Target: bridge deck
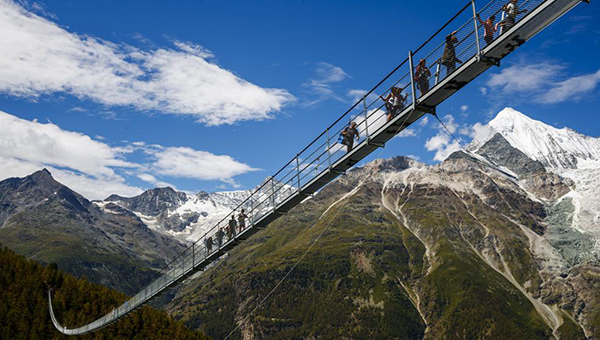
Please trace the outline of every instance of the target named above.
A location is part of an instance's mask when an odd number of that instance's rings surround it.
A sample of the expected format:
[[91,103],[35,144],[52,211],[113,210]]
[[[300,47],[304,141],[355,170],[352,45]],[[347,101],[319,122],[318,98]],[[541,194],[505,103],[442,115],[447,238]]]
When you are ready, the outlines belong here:
[[[103,317],[79,328],[69,329],[59,324],[52,308],[51,293],[48,292],[51,318],[56,328],[61,332],[68,335],[85,334],[109,325],[157,297],[166,290],[205,268],[224,254],[284,214],[373,152],[427,113],[435,113],[435,107],[495,64],[499,65],[500,60],[577,5],[580,0],[528,0],[519,2],[519,8],[528,12],[517,17],[516,24],[503,32],[488,46],[484,47],[484,29],[475,19],[474,13],[481,14],[483,21],[492,15],[503,18],[505,14],[501,8],[508,0],[493,0],[476,11],[476,1],[467,3],[452,19],[414,53],[409,53],[408,58],[279,171],[257,189],[239,206],[162,270],[159,278],[125,303]],[[398,87],[408,95],[406,107],[388,122],[384,111],[376,93],[387,94],[392,86]],[[456,57],[464,62],[453,73],[443,72],[442,59],[446,34],[456,30],[458,41],[456,45]],[[244,208],[248,216],[246,229],[230,239],[225,236],[221,245],[217,244],[216,232],[221,228],[225,228],[231,215],[237,215]],[[343,145],[336,142],[338,136],[350,121],[357,122],[361,140],[348,154]],[[413,62],[422,58],[432,71],[427,81],[432,86],[430,90],[417,96],[418,81],[414,79],[415,68]],[[209,251],[206,245],[208,238],[215,244]]]

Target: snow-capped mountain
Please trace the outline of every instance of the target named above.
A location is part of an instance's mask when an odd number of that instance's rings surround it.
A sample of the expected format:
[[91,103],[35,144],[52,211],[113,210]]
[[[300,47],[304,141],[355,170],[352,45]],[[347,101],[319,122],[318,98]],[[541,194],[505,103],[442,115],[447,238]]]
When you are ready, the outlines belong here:
[[529,158],[541,162],[545,167],[569,169],[583,168],[589,166],[598,167],[588,163],[600,162],[600,138],[586,136],[568,128],[558,129],[539,121],[532,119],[521,113],[511,108],[504,108],[488,125],[490,129],[488,133],[478,138],[473,142],[473,146],[480,146],[492,138],[495,133],[499,133],[514,147],[525,153]]
[[565,220],[563,224],[569,224],[570,230],[556,231],[564,234],[568,232],[580,233],[584,236],[595,240],[595,252],[600,251],[600,138],[586,136],[568,128],[557,129],[542,122],[532,119],[521,113],[511,108],[505,108],[487,125],[487,129],[470,144],[469,150],[480,153],[483,145],[498,135],[502,136],[511,146],[524,154],[529,158],[540,163],[549,172],[569,180],[570,190],[553,203],[555,209],[563,215]]
[[[136,215],[150,228],[173,236],[182,241],[192,242],[196,240],[209,229],[213,227],[247,199],[255,189],[249,190],[241,190],[207,193],[202,191],[194,195],[176,191],[169,187],[148,190],[137,196],[128,198],[116,195],[112,195],[103,201],[94,203],[106,210],[111,210],[110,204],[115,204],[132,212]],[[276,198],[279,202],[295,189],[291,187],[280,184],[275,184],[277,193]],[[267,185],[260,190],[256,198],[258,202],[265,200],[271,194],[271,186]],[[270,205],[262,204],[263,209],[268,209]]]

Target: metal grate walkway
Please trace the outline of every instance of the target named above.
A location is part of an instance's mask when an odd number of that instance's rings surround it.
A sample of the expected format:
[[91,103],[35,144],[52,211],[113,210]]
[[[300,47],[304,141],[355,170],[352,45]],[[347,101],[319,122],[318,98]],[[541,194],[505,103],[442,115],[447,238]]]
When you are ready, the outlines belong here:
[[[70,329],[61,325],[54,314],[50,290],[48,294],[50,314],[54,325],[61,332],[68,335],[86,334],[106,326],[125,316],[158,296],[167,289],[196,273],[294,207],[350,168],[427,113],[435,114],[435,107],[492,66],[500,64],[500,60],[577,5],[581,0],[520,0],[516,3],[518,11],[505,8],[509,0],[493,0],[478,9],[479,0],[471,0],[430,38],[414,52],[408,52],[408,57],[397,67],[274,175],[267,180],[230,214],[213,227],[162,270],[160,277],[129,300],[108,314],[84,326]],[[406,95],[405,107],[394,117],[388,121],[383,102],[378,95],[387,95],[393,86]],[[350,152],[346,152],[346,147],[338,143],[338,136],[350,122],[356,122],[361,140]],[[235,235],[218,237],[219,230],[225,229],[232,214],[237,218],[243,208],[247,216],[245,229]],[[458,63],[455,71],[448,67],[446,48],[446,36],[455,30],[454,56],[463,63]],[[496,22],[503,21],[492,41],[485,34],[485,28],[477,18],[477,13],[483,22],[495,14]],[[417,61],[422,61],[430,72],[421,72],[417,68]]]

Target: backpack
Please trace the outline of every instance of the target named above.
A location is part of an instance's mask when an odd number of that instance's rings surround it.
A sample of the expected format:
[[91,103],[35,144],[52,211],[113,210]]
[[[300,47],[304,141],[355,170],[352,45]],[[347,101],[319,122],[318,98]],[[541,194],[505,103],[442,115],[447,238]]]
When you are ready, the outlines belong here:
[[345,134],[347,130],[347,128],[345,128],[340,134],[338,138],[338,143],[345,145],[346,145],[346,136]]

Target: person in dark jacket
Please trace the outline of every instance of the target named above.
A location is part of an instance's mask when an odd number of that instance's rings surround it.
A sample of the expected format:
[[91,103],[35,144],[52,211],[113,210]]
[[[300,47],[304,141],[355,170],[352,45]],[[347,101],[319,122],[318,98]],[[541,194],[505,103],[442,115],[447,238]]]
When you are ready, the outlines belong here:
[[417,86],[421,93],[421,96],[426,93],[429,89],[429,78],[431,77],[431,73],[429,69],[426,65],[426,59],[421,59],[415,70],[415,79]]
[[456,68],[456,62],[461,63],[463,62],[456,57],[455,45],[458,43],[458,39],[456,36],[456,30],[447,36],[445,42],[445,47],[444,52],[442,58],[442,65],[446,66],[447,70],[446,76],[451,74]]
[[347,152],[349,152],[352,150],[354,142],[354,137],[358,141],[360,137],[359,136],[358,130],[356,128],[357,125],[356,122],[352,122],[350,126],[346,127],[342,132],[343,137],[344,135],[343,144],[347,146]]
[[219,228],[216,234],[217,245],[219,249],[222,246],[224,234],[225,234],[222,228]]
[[210,236],[205,239],[205,243],[207,251],[207,255],[211,254],[212,252],[213,240]]
[[232,214],[228,224],[228,237],[230,240],[236,237],[236,232],[237,224],[235,218],[236,217]]

